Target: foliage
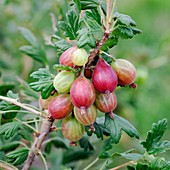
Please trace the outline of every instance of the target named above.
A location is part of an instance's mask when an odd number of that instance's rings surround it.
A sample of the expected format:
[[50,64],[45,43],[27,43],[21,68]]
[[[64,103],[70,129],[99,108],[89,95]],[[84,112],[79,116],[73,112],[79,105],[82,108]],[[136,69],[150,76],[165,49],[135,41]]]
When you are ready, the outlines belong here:
[[[76,148],[70,148],[60,133],[57,133],[57,139],[55,130],[49,134],[49,143],[43,142],[44,147],[43,154],[46,160],[51,164],[53,155],[55,159],[52,166],[56,165],[55,169],[68,167],[77,168],[76,161],[86,159],[93,159],[99,152],[99,167],[102,162],[100,159],[106,160],[104,166],[111,168],[115,166],[115,159],[121,157],[130,161],[127,169],[134,169],[138,170],[147,169],[170,169],[170,163],[164,157],[158,157],[158,155],[167,151],[170,147],[170,141],[166,140],[160,141],[167,128],[167,119],[160,120],[157,124],[153,124],[152,128],[147,134],[146,140],[141,142],[145,153],[141,150],[137,153],[134,149],[123,152],[118,152],[119,147],[118,142],[124,144],[124,148],[129,148],[133,142],[130,142],[128,147],[121,137],[123,131],[131,137],[139,138],[138,128],[142,138],[148,127],[152,122],[168,115],[169,108],[168,82],[160,81],[168,77],[168,72],[169,68],[165,67],[160,69],[161,65],[166,67],[167,59],[154,60],[153,56],[165,56],[169,53],[167,48],[169,41],[166,37],[166,32],[162,29],[159,18],[161,18],[159,10],[152,11],[158,18],[154,28],[150,26],[151,21],[154,22],[149,13],[148,3],[152,3],[153,9],[168,9],[168,2],[149,2],[143,1],[138,4],[134,1],[133,11],[127,2],[117,6],[125,5],[128,8],[122,10],[126,13],[131,13],[138,22],[144,33],[142,38],[137,37],[132,41],[120,41],[120,39],[130,39],[142,32],[136,26],[135,21],[128,15],[122,14],[115,10],[113,17],[115,22],[115,26],[107,41],[102,45],[101,50],[110,54],[114,47],[114,56],[126,56],[135,61],[138,68],[139,68],[137,80],[139,87],[134,93],[126,88],[121,88],[122,93],[118,88],[116,92],[120,101],[117,112],[121,115],[115,115],[113,120],[107,114],[102,122],[98,121],[94,123],[95,132],[90,131],[90,126],[86,126],[86,135],[76,144],[80,145]],[[19,3],[6,0],[6,4],[0,9],[6,9],[5,14],[1,17],[0,21],[4,20],[0,30],[0,35],[2,35],[2,46],[0,50],[3,57],[0,60],[0,65],[2,69],[0,76],[2,84],[0,87],[0,95],[5,95],[8,90],[14,89],[19,91],[20,86],[13,81],[11,85],[11,80],[15,79],[16,74],[20,76],[25,80],[29,82],[30,87],[36,92],[40,92],[43,98],[46,99],[53,93],[54,88],[52,83],[54,76],[49,69],[53,64],[55,70],[71,70],[79,74],[80,70],[58,64],[55,57],[57,52],[58,57],[66,50],[73,45],[90,50],[95,48],[102,37],[105,30],[101,21],[101,11],[106,15],[106,6],[103,2],[96,0],[73,0],[68,11],[68,2],[37,2],[27,1]],[[42,120],[40,117],[35,116],[23,115],[22,111],[20,107],[5,101],[0,101],[1,120],[0,133],[1,137],[0,158],[5,161],[4,152],[6,155],[6,160],[16,166],[22,164],[27,158],[29,150],[26,148],[20,148],[20,140],[26,139],[28,146],[32,145],[34,138],[32,132],[22,127],[22,123],[15,121],[15,117],[27,123],[33,128],[37,128]],[[32,64],[30,67],[30,61],[24,65],[20,61],[21,54],[18,52],[18,48],[25,54],[31,57]],[[46,42],[47,46],[43,46],[38,36],[42,37],[45,32],[50,32],[50,36],[46,35],[48,39],[51,35],[51,42]],[[20,39],[15,27],[19,22],[24,26],[19,28],[21,34],[30,45],[24,45],[24,40]],[[48,15],[49,11],[54,13],[58,22],[51,21],[56,28],[52,31],[50,20]],[[19,96],[9,91],[6,96],[20,102]],[[31,97],[32,92],[28,85],[24,92],[24,96]],[[5,162],[0,161],[0,166],[7,166],[16,168]],[[147,79],[148,69],[151,77],[146,86],[144,83]],[[24,75],[22,69],[28,64],[29,68]],[[22,93],[18,93],[23,102],[25,99]],[[12,6],[12,10],[21,9],[18,12],[10,12]],[[36,100],[38,95],[32,95],[33,99]],[[24,12],[24,6],[28,7],[27,12]],[[82,16],[80,14],[81,10],[85,10]],[[137,128],[136,128],[129,122],[133,122]],[[47,68],[38,68],[42,65]],[[30,80],[28,75],[32,72]],[[57,159],[55,153],[59,153]],[[144,18],[148,22],[144,23]],[[123,163],[118,159],[118,163]],[[56,5],[59,10],[56,11]],[[16,23],[12,22],[16,19]],[[48,47],[49,43],[52,47]],[[150,60],[149,64],[145,64]],[[8,62],[12,60],[15,62]],[[39,167],[42,169],[43,165]],[[86,162],[83,165],[83,169]],[[145,3],[147,4],[144,8]]]

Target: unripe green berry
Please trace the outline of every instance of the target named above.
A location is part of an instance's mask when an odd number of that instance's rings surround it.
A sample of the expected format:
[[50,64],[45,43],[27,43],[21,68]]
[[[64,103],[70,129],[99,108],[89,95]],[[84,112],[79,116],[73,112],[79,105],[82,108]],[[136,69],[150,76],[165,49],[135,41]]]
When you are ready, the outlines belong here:
[[70,71],[64,71],[66,70],[59,72],[54,79],[53,84],[55,89],[60,93],[65,93],[69,92],[70,89],[72,84],[73,83],[75,79],[75,75],[74,73]]
[[80,49],[78,49],[73,52],[72,57],[72,61],[75,65],[80,66],[81,66],[85,65],[88,61],[88,55],[86,51],[82,48]]

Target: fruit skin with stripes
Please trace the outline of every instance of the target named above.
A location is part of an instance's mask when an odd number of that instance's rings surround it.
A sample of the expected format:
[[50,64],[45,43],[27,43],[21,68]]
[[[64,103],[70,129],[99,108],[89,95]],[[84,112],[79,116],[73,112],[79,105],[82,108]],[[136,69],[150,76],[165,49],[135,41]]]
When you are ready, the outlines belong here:
[[80,109],[86,109],[88,108],[94,103],[96,95],[94,87],[92,83],[88,79],[81,75],[74,81],[70,90],[70,97],[72,102],[74,106],[78,107]]
[[134,82],[136,78],[136,70],[133,64],[127,60],[123,59],[116,59],[116,61],[111,63],[112,68],[115,70],[118,77],[118,84],[120,85],[127,86],[133,83],[134,83]]
[[70,99],[70,95],[68,94],[64,94],[57,96],[57,97],[50,101],[48,108],[49,116],[50,116],[54,119],[62,119],[68,116],[71,112],[73,108],[73,106]]
[[80,66],[82,66],[86,64],[88,60],[88,55],[86,51],[86,50],[83,49],[83,48],[79,48],[75,50],[72,54],[72,61],[75,65]]
[[105,94],[101,93],[96,95],[96,97],[95,104],[98,109],[102,112],[107,113],[112,111],[116,108],[117,104],[117,100],[116,96],[114,92],[110,93],[109,95],[107,94]]
[[71,71],[66,71],[64,70],[60,72],[55,76],[53,83],[55,89],[60,93],[66,93],[70,91],[71,86],[75,79],[75,74]]
[[71,115],[67,117],[68,118],[63,119],[62,124],[62,133],[64,136],[64,137],[73,142],[80,140],[83,136],[85,131],[85,129],[84,125],[83,125],[77,121],[75,117],[72,116],[74,115]]
[[60,55],[59,63],[66,66],[74,67],[74,63],[72,61],[72,54],[77,48],[78,47],[74,46],[72,47],[71,47],[62,53],[61,57]]
[[92,82],[96,90],[100,92],[101,93],[107,93],[112,92],[116,89],[118,82],[117,74],[116,73],[112,68],[103,58],[99,58],[99,59],[93,72],[92,78]]
[[81,109],[78,108],[74,106],[74,114],[77,120],[82,124],[86,126],[93,124],[95,122],[97,115],[97,108],[93,105],[91,105],[88,109],[85,110],[87,111],[83,114],[82,115]]

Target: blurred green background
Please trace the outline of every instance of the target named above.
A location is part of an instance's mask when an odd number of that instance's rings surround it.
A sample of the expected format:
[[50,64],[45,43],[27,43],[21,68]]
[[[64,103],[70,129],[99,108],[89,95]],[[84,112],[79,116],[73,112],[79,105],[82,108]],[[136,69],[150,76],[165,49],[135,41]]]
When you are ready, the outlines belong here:
[[[141,140],[145,139],[146,133],[151,127],[152,123],[166,117],[169,121],[170,117],[170,65],[170,1],[168,0],[161,1],[157,0],[119,0],[117,4],[119,12],[129,15],[136,21],[137,27],[144,32],[140,35],[136,36],[131,40],[120,40],[118,44],[111,52],[116,58],[125,58],[131,61],[137,69],[137,81],[138,87],[136,90],[125,88],[117,89],[116,92],[118,99],[118,106],[116,113],[126,118],[135,125],[141,136]],[[28,82],[31,81],[29,77],[30,73],[43,66],[42,65],[20,52],[19,47],[27,43],[21,35],[18,29],[20,26],[29,28],[36,36],[38,40],[43,46],[50,64],[55,64],[58,60],[55,49],[49,45],[50,37],[55,31],[52,25],[51,16],[50,14],[54,14],[57,21],[64,18],[69,5],[69,1],[57,0],[44,1],[40,0],[39,1],[27,0],[22,1],[18,0],[13,0],[3,1],[0,2],[0,73],[0,88],[1,93],[5,93],[5,90],[2,85],[9,85],[7,89],[13,88],[14,91],[20,91],[18,77]],[[139,147],[136,140],[133,140],[126,136],[123,136],[121,143],[115,150],[123,150],[135,147]],[[170,128],[170,123],[164,138],[169,140]],[[93,155],[89,160],[83,162],[87,164],[96,157]],[[97,142],[100,147],[104,141],[98,142]],[[170,158],[170,154],[167,153],[166,158]],[[77,165],[81,167],[80,161]],[[50,158],[51,160],[56,159]]]

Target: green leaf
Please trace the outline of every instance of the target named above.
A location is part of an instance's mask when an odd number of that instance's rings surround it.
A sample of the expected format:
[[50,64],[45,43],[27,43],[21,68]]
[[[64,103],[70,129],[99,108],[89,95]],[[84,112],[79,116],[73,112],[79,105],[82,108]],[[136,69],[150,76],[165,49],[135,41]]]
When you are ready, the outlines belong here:
[[99,5],[99,1],[97,0],[80,0],[81,2],[81,9],[83,10],[97,8]]
[[15,134],[22,124],[21,122],[9,122],[11,123],[7,123],[0,126],[0,135],[4,135],[4,138],[7,140]]
[[56,35],[52,35],[51,40],[52,43],[56,48],[58,55],[60,55],[69,48],[71,47],[71,43],[70,45],[65,39],[63,39],[60,37]]
[[87,45],[88,45],[92,48],[96,47],[96,41],[92,33],[87,30],[89,29],[84,28],[78,31],[79,34],[78,47],[81,48]]
[[76,4],[79,11],[80,13],[81,9],[81,4],[80,0],[73,0]]
[[102,129],[99,124],[98,125],[95,121],[94,124],[93,123],[95,131],[94,132],[99,139],[100,137],[103,141],[103,133]]
[[17,170],[19,169],[10,164],[4,161],[0,160],[0,169],[3,170]]
[[141,163],[138,163],[136,167],[136,170],[151,170],[149,167],[149,165]]
[[20,165],[21,164],[27,159],[29,150],[26,148],[21,148],[17,150],[11,152],[6,155],[7,161],[7,162],[11,163],[16,166],[16,165]]
[[80,147],[84,149],[84,151],[89,151],[87,150],[92,151],[94,150],[94,149],[92,145],[88,139],[86,139],[88,138],[83,136],[79,141]]
[[[0,95],[5,96],[9,90],[10,90],[14,89],[15,85],[13,84],[1,84],[0,87]],[[0,65],[0,67],[1,67],[1,66]]]
[[58,23],[60,27],[64,32],[64,34],[67,38],[68,36],[70,40],[74,40],[76,39],[78,35],[77,31],[79,30],[80,26],[79,17],[76,13],[75,11],[71,10],[66,14],[67,19],[66,23],[65,21],[59,21]]
[[116,24],[124,25],[129,26],[136,26],[136,23],[135,22],[130,16],[118,13],[116,13],[115,18],[116,16],[117,21],[116,19]]
[[42,97],[43,99],[47,99],[51,94],[51,93],[54,89],[53,84],[54,75],[47,69],[45,68],[41,68],[37,71],[33,72],[30,76],[35,79],[39,79],[37,80],[39,81],[33,82],[29,84],[32,89],[37,92],[41,92]]
[[135,170],[135,167],[128,165],[127,168],[129,170]]
[[167,161],[163,158],[156,158],[150,163],[152,164],[148,167],[152,170],[169,170],[170,168],[170,161]]
[[72,71],[75,73],[78,71],[76,70],[75,69],[71,67],[58,64],[55,64],[53,67],[53,69],[59,70],[63,70]]
[[[116,46],[118,42],[118,38],[114,36],[111,35],[107,41],[102,45],[101,49],[102,51],[106,51],[115,46],[115,44]],[[108,58],[108,57],[107,56],[107,58]]]
[[33,33],[28,29],[24,27],[19,27],[19,29],[23,37],[33,46],[37,46],[38,44],[36,39]]
[[51,149],[52,145],[56,147],[57,148],[69,149],[68,148],[68,147],[66,143],[60,138],[56,137],[58,138],[55,137],[54,138],[50,138],[50,142],[47,143],[45,147],[45,149],[46,153],[50,153],[51,151]]
[[97,9],[98,8],[93,8],[95,9],[92,9],[88,11],[86,11],[86,17],[97,22],[100,26],[101,24],[101,18],[100,14]]
[[19,145],[20,144],[19,141],[13,141],[15,142],[11,142],[7,144],[4,144],[1,148],[0,146],[0,151],[4,151],[7,152],[13,150],[15,150]]
[[122,130],[126,132],[130,137],[137,137],[135,138],[139,139],[139,134],[138,132],[133,125],[128,122],[128,121],[121,117],[114,114],[114,119],[110,118],[109,114],[105,114],[105,123],[104,123],[106,128],[110,131],[110,135],[112,138],[113,139],[112,142],[113,143],[117,144],[118,143],[120,139],[122,134]]
[[131,149],[131,150],[121,153],[117,153],[117,152],[112,155],[112,158],[114,158],[118,156],[121,156],[126,159],[134,161],[137,161],[143,157],[143,155],[136,153],[131,153],[136,150],[135,149]]
[[47,60],[45,52],[41,47],[37,41],[34,35],[29,29],[22,27],[19,28],[23,37],[31,44],[30,46],[28,45],[22,46],[18,49],[21,49],[19,50],[31,57],[35,60],[43,64],[44,65],[48,64],[47,63]]
[[109,152],[105,151],[101,153],[100,153],[98,157],[101,159],[105,159],[110,157],[111,156]]
[[155,122],[152,126],[152,128],[149,132],[148,130],[146,141],[141,142],[141,144],[142,144],[145,149],[146,147],[147,152],[150,154],[158,154],[156,153],[167,151],[165,150],[169,149],[169,141],[161,142],[159,142],[165,132],[167,128],[167,119],[162,119],[164,120],[160,120],[157,124]]
[[93,152],[91,151],[80,151],[71,150],[67,151],[64,155],[62,164],[63,163],[64,164],[76,161],[76,162],[80,160],[86,159],[91,156]]
[[135,138],[139,139],[139,133],[133,125],[125,119],[119,116],[115,115],[116,120],[119,122],[119,125],[123,131],[127,133],[130,137],[137,137]]
[[[36,48],[32,46],[24,45],[26,46],[22,46],[18,49],[34,59],[35,60],[39,62],[44,64],[45,65],[47,61],[46,57],[43,51],[40,50],[42,49]],[[42,54],[44,55],[41,55]]]

